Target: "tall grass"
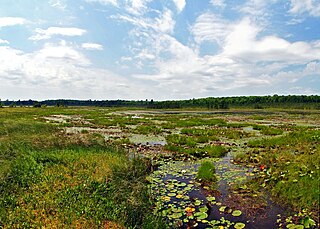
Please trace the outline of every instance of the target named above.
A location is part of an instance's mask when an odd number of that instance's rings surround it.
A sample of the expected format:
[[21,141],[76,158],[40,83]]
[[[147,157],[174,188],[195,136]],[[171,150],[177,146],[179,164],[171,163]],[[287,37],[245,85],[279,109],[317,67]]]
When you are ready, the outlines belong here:
[[148,171],[144,160],[140,159],[129,161],[122,150],[106,144],[102,136],[95,134],[82,134],[81,136],[67,135],[60,129],[60,125],[44,123],[41,117],[56,114],[77,114],[85,115],[98,111],[49,108],[36,109],[32,108],[15,108],[9,109],[5,108],[0,110],[0,228],[39,228],[43,227],[56,228],[101,228],[111,224],[131,228],[166,228],[158,218],[152,216],[152,209],[145,177]]

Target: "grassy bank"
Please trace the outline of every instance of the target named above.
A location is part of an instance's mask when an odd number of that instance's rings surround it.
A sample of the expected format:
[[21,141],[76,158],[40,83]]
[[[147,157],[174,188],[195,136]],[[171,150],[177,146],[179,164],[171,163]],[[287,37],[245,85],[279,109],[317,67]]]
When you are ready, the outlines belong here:
[[85,113],[81,110],[48,108],[44,109],[24,108],[0,109],[0,227],[7,228],[38,228],[42,227],[53,228],[101,228],[105,227],[112,228],[136,227],[149,228],[165,227],[152,216],[148,190],[145,178],[148,172],[144,159],[129,160],[122,150],[115,146],[106,145],[103,136],[96,134],[87,134],[77,137],[65,133],[62,129],[63,124],[59,125],[44,122],[41,118],[55,113],[66,114]]

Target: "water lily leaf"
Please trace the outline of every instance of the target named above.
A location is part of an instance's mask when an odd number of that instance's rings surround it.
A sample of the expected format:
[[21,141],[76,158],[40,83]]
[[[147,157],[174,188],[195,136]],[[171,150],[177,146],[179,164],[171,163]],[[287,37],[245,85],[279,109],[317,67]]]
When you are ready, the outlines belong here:
[[234,226],[235,229],[241,229],[245,228],[245,224],[240,222],[237,222]]
[[290,229],[302,229],[305,227],[302,225],[288,224],[286,227]]
[[207,200],[211,202],[211,201],[215,201],[215,197],[211,196],[206,198],[208,199]]
[[177,186],[182,187],[186,186],[187,184],[183,182],[183,183],[178,184]]
[[236,210],[232,212],[232,216],[235,216],[236,217],[241,215],[243,213],[239,210]]
[[175,196],[177,197],[175,198],[180,198],[178,199],[185,197],[183,195],[179,194]]
[[200,200],[196,200],[194,203],[194,205],[198,206],[202,203],[201,202]]
[[208,207],[205,206],[198,209],[200,210],[198,211],[203,212],[207,212],[208,211]]
[[170,214],[171,218],[176,219],[180,218],[180,216],[181,218],[183,214],[180,212],[175,212],[177,213],[173,213],[171,216]]
[[198,219],[196,220],[203,220],[207,218],[208,216],[208,214],[204,212],[198,212],[193,215]]
[[172,199],[168,196],[163,196],[162,199],[163,201],[168,202]]
[[221,206],[219,209],[220,212],[224,212],[226,208],[226,206]]
[[169,197],[173,197],[177,195],[174,193],[169,193],[167,194]]
[[220,224],[220,221],[218,220],[212,220],[211,222],[210,220],[210,225],[215,226],[213,225]]

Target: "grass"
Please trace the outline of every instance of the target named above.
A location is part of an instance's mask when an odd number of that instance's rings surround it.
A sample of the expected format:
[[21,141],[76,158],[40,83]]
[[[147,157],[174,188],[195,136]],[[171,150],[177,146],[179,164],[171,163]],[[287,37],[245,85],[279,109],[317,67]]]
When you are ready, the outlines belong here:
[[[260,140],[249,141],[248,146],[254,149],[250,152],[245,154],[241,154],[235,159],[247,163],[259,165],[264,165],[266,168],[255,181],[262,186],[269,189],[278,202],[285,204],[292,207],[297,211],[302,211],[302,209],[307,209],[315,215],[318,211],[320,190],[319,189],[319,180],[320,174],[319,169],[320,153],[320,145],[318,144],[320,136],[320,130],[306,130],[302,128],[283,136],[268,138],[264,138]],[[252,158],[259,158],[253,161]]]
[[103,137],[98,134],[82,133],[78,135],[66,135],[59,127],[64,125],[43,122],[41,117],[58,113],[68,115],[79,114],[84,115],[93,111],[67,109],[47,108],[36,109],[32,108],[5,108],[0,110],[0,228],[38,228],[42,227],[59,228],[100,228],[110,224],[117,228],[163,228],[167,227],[158,218],[153,217],[149,193],[145,177],[148,173],[146,162],[140,158],[129,161],[122,150],[106,144]]
[[215,173],[215,167],[213,163],[208,161],[204,161],[206,162],[202,162],[198,170],[197,175],[197,179],[202,182],[205,183],[211,183],[216,181],[217,179]]
[[[152,215],[152,203],[149,198],[149,191],[145,178],[148,173],[149,163],[143,159],[129,160],[120,146],[124,145],[134,148],[128,137],[133,133],[165,137],[168,144],[164,146],[165,150],[192,156],[191,158],[220,157],[224,156],[232,146],[226,147],[224,143],[245,143],[243,153],[238,153],[234,161],[252,166],[263,168],[251,182],[253,187],[267,189],[278,203],[298,212],[306,209],[313,217],[319,213],[319,191],[320,131],[308,123],[319,123],[319,116],[311,112],[301,114],[288,112],[286,117],[273,115],[260,115],[252,116],[251,112],[223,115],[174,113],[153,115],[140,113],[138,118],[126,113],[124,108],[115,109],[97,108],[16,108],[0,108],[0,227],[9,228],[57,227],[76,228],[82,227],[99,228],[103,227],[128,228],[166,228],[159,218]],[[84,126],[92,128],[121,128],[123,136],[110,138],[107,143],[102,135],[87,130],[76,134],[67,134],[63,128],[72,126]],[[207,161],[199,167],[198,178],[210,182],[215,182],[214,165]],[[44,118],[53,115],[67,115],[66,123],[47,123]],[[255,123],[251,120],[262,120],[262,116],[265,120],[277,122],[279,117],[282,123],[275,125],[267,126]],[[241,129],[246,126],[253,126],[254,130],[259,130],[262,136],[257,136],[253,133],[247,133]],[[303,125],[290,125],[295,122]]]

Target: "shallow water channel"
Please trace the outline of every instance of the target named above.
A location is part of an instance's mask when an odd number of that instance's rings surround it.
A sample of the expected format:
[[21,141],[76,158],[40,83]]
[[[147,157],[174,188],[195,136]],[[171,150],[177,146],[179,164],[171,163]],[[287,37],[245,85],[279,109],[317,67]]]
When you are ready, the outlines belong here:
[[209,194],[209,187],[203,186],[196,181],[196,174],[202,160],[193,162],[189,161],[171,161],[163,162],[159,167],[149,178],[151,185],[152,192],[156,200],[155,212],[161,214],[166,218],[171,226],[182,228],[220,228],[241,228],[276,228],[277,215],[283,213],[282,209],[275,205],[269,200],[267,200],[267,206],[264,213],[265,217],[252,216],[248,217],[238,209],[228,207],[226,204],[231,195],[230,185],[235,183],[242,184],[248,179],[254,175],[249,168],[231,163],[232,156],[229,152],[225,157],[218,159],[204,159],[212,161],[215,164],[218,180],[216,188],[218,192]]

